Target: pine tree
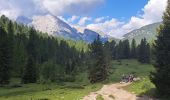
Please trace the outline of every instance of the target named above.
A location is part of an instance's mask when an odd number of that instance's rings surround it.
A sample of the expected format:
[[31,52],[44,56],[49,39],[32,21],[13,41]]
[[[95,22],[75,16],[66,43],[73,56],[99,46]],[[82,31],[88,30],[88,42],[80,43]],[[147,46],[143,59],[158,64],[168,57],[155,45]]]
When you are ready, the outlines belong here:
[[8,44],[11,46],[9,48],[10,52],[9,50],[10,61],[10,65],[12,69],[14,69],[14,65],[13,67],[14,63],[14,59],[15,61],[14,54],[14,44],[15,44],[14,40],[15,36],[14,38],[15,34],[14,36],[14,30],[13,21],[12,23],[11,19],[7,25],[7,31],[8,37],[9,41],[8,39]]
[[91,54],[92,64],[89,68],[89,78],[91,83],[93,83],[103,81],[107,79],[109,72],[108,73],[109,67],[109,63],[108,59],[109,60],[107,57],[109,56],[105,55],[104,48],[104,47],[101,40],[100,41],[100,36],[98,36],[96,40],[92,43],[90,47],[91,51]]
[[25,35],[23,34],[17,34],[14,38],[14,46],[13,51],[13,55],[12,59],[13,57],[13,61],[12,65],[13,64],[12,68],[12,72],[13,76],[21,77],[23,74],[23,70],[25,67],[27,63],[27,58],[26,43],[23,41],[27,41],[27,39]]
[[165,95],[169,96],[170,94],[170,0],[168,0],[168,4],[165,14],[164,12],[163,21],[163,25],[161,25],[159,30],[159,34],[156,41],[155,42],[155,46],[154,44],[155,50],[155,62],[154,66],[156,69],[156,71],[155,72],[151,74],[151,79],[152,81],[155,85],[159,93],[159,94],[164,95]]
[[130,57],[130,49],[129,40],[124,40],[123,43],[123,59],[129,59]]
[[124,57],[123,52],[123,41],[122,43],[121,39],[116,47],[116,59],[122,59]]
[[5,31],[1,26],[0,28],[0,85],[4,85],[9,83],[10,75],[10,57],[9,53],[11,52],[9,52],[10,46],[8,40],[9,40],[8,37],[7,33]]
[[33,57],[29,57],[28,60],[27,64],[24,70],[24,74],[22,78],[22,82],[25,84],[30,83],[35,83],[37,80],[37,75],[36,62],[31,58]]
[[111,44],[109,46],[111,54],[111,57],[112,59],[116,59],[116,43],[113,39],[109,44]]
[[146,63],[150,63],[151,57],[151,48],[149,43],[147,43],[146,48],[146,61],[145,59]]
[[138,61],[142,63],[150,63],[150,46],[147,42],[145,38],[143,40],[142,38],[140,45],[138,47]]
[[133,58],[133,59],[137,57],[137,49],[136,51],[137,46],[136,48],[136,43],[135,39],[133,39],[131,45],[131,58]]
[[27,47],[28,59],[26,67],[24,70],[24,71],[23,75],[24,74],[22,78],[22,82],[27,84],[28,83],[35,83],[37,80],[38,76],[37,73],[38,75],[37,71],[38,73],[36,66],[37,68],[37,58],[36,54],[37,56],[36,49],[36,32],[32,27],[30,30],[29,41]]

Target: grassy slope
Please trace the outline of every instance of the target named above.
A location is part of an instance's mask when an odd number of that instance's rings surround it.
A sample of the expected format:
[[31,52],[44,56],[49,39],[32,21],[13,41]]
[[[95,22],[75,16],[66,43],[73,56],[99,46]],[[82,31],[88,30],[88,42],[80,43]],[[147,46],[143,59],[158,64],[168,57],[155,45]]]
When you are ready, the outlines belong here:
[[151,82],[149,79],[150,78],[142,78],[142,80],[134,83],[130,85],[127,87],[125,87],[125,89],[135,94],[140,96],[143,95],[147,95],[153,97],[154,97],[155,93],[155,87]]
[[42,100],[40,99],[45,100],[45,99],[52,100],[80,100],[83,96],[88,94],[89,92],[94,91],[95,91],[101,88],[102,85],[100,84],[91,85],[85,86],[85,89],[80,89],[69,86],[61,86],[54,84],[46,85],[34,84],[30,84],[28,85],[24,85],[24,87],[18,88],[0,88],[0,100]]
[[148,64],[142,64],[135,60],[122,60],[121,63],[116,61],[113,61],[112,64],[113,72],[112,70],[113,74],[110,76],[110,80],[113,82],[117,82],[120,81],[121,78],[123,74],[127,75],[125,74],[135,73],[136,76],[141,77],[148,77],[150,73],[150,72],[154,70],[153,66]]
[[[5,87],[7,88],[0,88],[0,100],[32,100],[39,100],[43,99],[56,100],[78,100],[89,93],[90,92],[95,91],[101,88],[102,86],[102,84],[96,84],[92,85],[90,84],[86,86],[83,86],[86,88],[82,89],[79,89],[79,86],[82,86],[74,83],[67,83],[63,86],[60,86],[56,84],[47,84],[49,85],[41,84],[32,84],[24,85],[23,87],[17,88]],[[114,71],[113,75],[112,73],[109,80],[111,82],[116,82],[120,81],[121,75],[124,74],[128,74],[134,72],[135,72],[137,76],[142,77],[148,77],[150,71],[154,70],[154,69],[151,65],[143,64],[138,63],[136,60],[123,60],[121,65],[119,62],[115,61],[112,62],[112,67]],[[148,88],[146,84],[146,87],[143,87],[143,84],[148,83],[148,80],[143,80],[138,83],[135,83],[131,85],[127,88],[130,91],[132,91],[138,94],[142,93],[150,89]],[[88,75],[86,73],[82,73],[81,75],[80,73],[78,80],[76,81],[81,81],[85,83],[87,83],[87,78],[82,78]],[[145,91],[142,90],[145,88]],[[142,85],[143,88],[141,88]],[[152,83],[151,86],[152,88]]]

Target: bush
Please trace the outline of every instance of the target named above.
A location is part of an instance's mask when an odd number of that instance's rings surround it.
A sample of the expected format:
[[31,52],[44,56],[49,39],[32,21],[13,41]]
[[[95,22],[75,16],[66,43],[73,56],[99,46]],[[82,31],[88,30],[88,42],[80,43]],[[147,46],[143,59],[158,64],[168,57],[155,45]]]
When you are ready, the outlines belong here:
[[42,67],[40,71],[41,72],[40,83],[42,80],[43,84],[45,79],[46,82],[46,80],[50,81],[49,80],[52,82],[54,82],[61,81],[64,74],[64,68],[61,66],[57,65],[54,61],[50,60],[42,64]]
[[63,79],[64,82],[74,82],[75,80],[75,76],[71,75],[65,75],[65,77]]

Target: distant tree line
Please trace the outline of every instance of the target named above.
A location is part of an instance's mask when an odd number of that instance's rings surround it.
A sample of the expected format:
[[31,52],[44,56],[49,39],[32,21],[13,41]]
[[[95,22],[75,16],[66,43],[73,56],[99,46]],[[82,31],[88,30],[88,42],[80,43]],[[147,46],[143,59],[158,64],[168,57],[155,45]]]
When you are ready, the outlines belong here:
[[149,42],[148,44],[145,38],[143,39],[142,39],[140,44],[137,45],[135,40],[134,38],[130,44],[129,41],[130,40],[120,40],[119,43],[116,43],[114,40],[110,42],[107,42],[108,47],[110,52],[111,52],[111,58],[115,60],[128,59],[137,59],[139,62],[144,63],[150,63],[151,59],[151,48]]

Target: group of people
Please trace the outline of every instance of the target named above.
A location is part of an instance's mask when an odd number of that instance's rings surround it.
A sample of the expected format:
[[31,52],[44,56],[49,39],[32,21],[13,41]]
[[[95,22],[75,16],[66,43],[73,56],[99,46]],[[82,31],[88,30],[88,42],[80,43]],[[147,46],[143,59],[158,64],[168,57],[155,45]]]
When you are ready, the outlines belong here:
[[124,75],[123,73],[122,77],[121,82],[128,83],[129,82],[133,82],[135,77],[134,76],[133,74],[128,75]]

